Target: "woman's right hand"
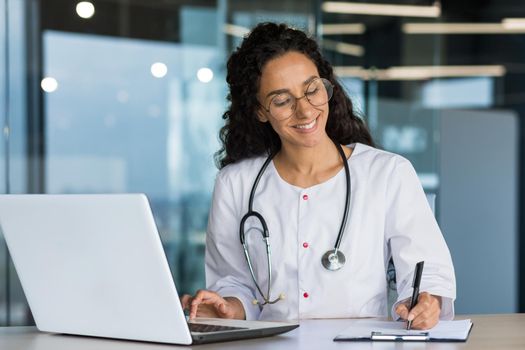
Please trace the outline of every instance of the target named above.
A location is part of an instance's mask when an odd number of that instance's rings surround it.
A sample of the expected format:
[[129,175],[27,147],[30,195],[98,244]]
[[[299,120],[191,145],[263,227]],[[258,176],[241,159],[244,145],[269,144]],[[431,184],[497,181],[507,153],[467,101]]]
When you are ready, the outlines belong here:
[[190,319],[194,319],[196,317],[221,318],[238,319],[245,319],[245,313],[244,308],[240,300],[234,297],[222,297],[215,292],[207,290],[199,290],[194,296],[188,295],[183,295],[181,298],[181,303],[184,310],[189,310],[189,315]]

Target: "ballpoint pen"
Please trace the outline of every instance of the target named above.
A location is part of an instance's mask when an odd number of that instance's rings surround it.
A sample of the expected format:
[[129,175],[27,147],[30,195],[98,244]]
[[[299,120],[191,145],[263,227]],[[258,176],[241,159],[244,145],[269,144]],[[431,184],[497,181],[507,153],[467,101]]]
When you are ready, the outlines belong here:
[[[416,264],[414,275],[413,284],[413,291],[410,305],[409,312],[417,305],[419,295],[419,291],[424,263],[424,261],[421,261]],[[407,321],[407,325],[406,329],[409,330],[411,329],[412,320]]]

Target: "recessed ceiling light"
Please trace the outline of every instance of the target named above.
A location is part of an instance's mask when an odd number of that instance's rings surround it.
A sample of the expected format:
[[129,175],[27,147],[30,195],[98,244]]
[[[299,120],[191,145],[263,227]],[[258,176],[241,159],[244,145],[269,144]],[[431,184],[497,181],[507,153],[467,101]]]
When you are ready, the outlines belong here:
[[202,68],[200,68],[197,72],[197,76],[198,80],[204,83],[206,83],[210,82],[213,78],[213,72],[210,68],[204,67]]
[[58,83],[56,79],[52,77],[45,77],[41,82],[41,88],[46,92],[50,93],[55,91],[58,87]]
[[95,13],[95,9],[94,5],[90,2],[86,1],[83,1],[76,4],[76,11],[79,17],[86,19],[87,19],[91,18],[94,14]]
[[157,78],[163,78],[167,73],[168,70],[167,65],[161,62],[157,62],[152,64],[150,70],[152,75]]

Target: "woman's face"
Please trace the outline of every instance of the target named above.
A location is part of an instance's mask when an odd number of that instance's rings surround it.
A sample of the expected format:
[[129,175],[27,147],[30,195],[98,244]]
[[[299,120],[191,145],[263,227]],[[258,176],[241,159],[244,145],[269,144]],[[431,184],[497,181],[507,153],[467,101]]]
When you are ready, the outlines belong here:
[[[280,137],[283,147],[313,147],[319,144],[323,139],[328,137],[325,130],[329,111],[328,103],[318,106],[314,106],[304,97],[307,89],[311,90],[313,85],[309,85],[313,79],[319,78],[319,73],[314,63],[304,54],[292,51],[269,61],[263,68],[260,80],[260,86],[257,99],[264,108],[260,108],[258,112],[259,121],[269,122]],[[275,112],[281,104],[287,100],[282,97],[291,95],[297,99],[295,108],[289,117],[284,119],[289,113],[280,116]]]

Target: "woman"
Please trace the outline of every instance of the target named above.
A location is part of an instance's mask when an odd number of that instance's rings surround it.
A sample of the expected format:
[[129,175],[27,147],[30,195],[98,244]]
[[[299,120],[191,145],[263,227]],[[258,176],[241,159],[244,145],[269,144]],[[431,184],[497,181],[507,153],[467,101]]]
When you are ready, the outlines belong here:
[[[455,294],[455,278],[450,254],[411,163],[400,156],[373,148],[373,141],[364,123],[354,114],[351,102],[336,79],[329,63],[322,58],[318,45],[302,32],[283,25],[265,23],[257,26],[230,57],[227,67],[231,106],[224,116],[226,124],[221,131],[223,149],[217,154],[221,170],[217,176],[207,233],[206,276],[208,289],[182,298],[183,306],[190,310],[190,317],[202,316],[247,319],[285,319],[386,316],[387,312],[387,287],[386,270],[391,256],[395,263],[399,298],[392,311],[393,318],[411,320],[414,329],[429,329],[441,319],[452,319]],[[407,305],[412,292],[412,279],[416,263],[422,259],[425,263],[418,304],[410,311]],[[261,240],[262,224],[255,214],[243,219],[251,204],[267,223],[271,250],[271,279],[269,275],[265,244]],[[253,278],[239,238],[239,233],[245,241],[253,271]],[[260,177],[251,201],[250,194],[259,173]]]

